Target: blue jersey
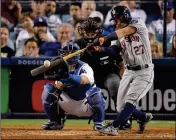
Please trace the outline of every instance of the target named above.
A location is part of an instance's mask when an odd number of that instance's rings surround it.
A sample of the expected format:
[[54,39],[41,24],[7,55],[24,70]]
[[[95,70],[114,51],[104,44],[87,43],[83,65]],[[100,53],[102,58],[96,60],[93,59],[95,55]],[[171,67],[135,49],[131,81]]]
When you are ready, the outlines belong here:
[[81,61],[78,61],[77,65],[76,66],[74,71],[72,72],[70,72],[70,74],[79,75],[81,76],[82,75],[86,76],[89,80],[89,83],[88,83],[84,85],[75,85],[71,83],[70,83],[66,80],[67,81],[62,81],[62,80],[60,81],[64,84],[65,88],[64,86],[64,92],[71,98],[78,101],[79,100],[81,100],[85,98],[86,97],[86,93],[93,85],[94,87],[94,80],[93,71],[92,69],[88,64]]

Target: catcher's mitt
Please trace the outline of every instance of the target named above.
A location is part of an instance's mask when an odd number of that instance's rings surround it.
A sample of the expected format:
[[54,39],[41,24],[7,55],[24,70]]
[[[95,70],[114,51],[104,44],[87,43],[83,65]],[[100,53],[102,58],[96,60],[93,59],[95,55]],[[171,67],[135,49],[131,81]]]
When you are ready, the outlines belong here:
[[[52,69],[49,70],[44,73],[44,78],[48,80],[58,80],[63,78],[67,78],[69,76],[69,72],[68,74],[69,70],[68,63],[65,61],[64,60],[62,64],[61,62],[58,66],[52,68]],[[58,56],[53,58],[49,61],[53,61],[57,59],[62,59],[60,58],[62,57]]]

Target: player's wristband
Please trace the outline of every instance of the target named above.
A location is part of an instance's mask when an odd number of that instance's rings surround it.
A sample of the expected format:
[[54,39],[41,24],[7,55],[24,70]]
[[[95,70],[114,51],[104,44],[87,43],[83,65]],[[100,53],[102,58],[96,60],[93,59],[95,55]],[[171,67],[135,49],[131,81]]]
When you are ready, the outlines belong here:
[[107,36],[105,36],[105,42],[114,40],[118,40],[118,36],[117,36],[116,32],[114,32],[112,33]]
[[72,74],[69,74],[69,79],[68,77],[69,82],[80,85],[82,80],[81,76],[76,75]]
[[116,32],[114,32],[110,34],[109,35],[104,37],[100,37],[99,39],[95,39],[91,45],[90,47],[95,46],[102,46],[105,42],[114,40],[118,40],[118,36],[117,36]]

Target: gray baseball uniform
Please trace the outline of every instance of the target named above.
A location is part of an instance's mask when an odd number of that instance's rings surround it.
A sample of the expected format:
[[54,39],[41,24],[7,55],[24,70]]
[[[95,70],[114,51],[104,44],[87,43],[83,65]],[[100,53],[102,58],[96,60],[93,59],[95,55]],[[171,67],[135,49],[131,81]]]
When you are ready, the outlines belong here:
[[152,64],[152,60],[151,51],[147,28],[142,20],[134,20],[130,23],[129,27],[130,26],[137,28],[136,33],[133,34],[119,39],[122,47],[122,50],[121,55],[124,61],[125,66],[125,70],[122,78],[118,92],[117,101],[117,111],[120,112],[123,108],[126,102],[128,102],[134,105],[137,105],[138,101],[143,97],[144,97],[151,87],[153,82],[154,76],[154,65]]

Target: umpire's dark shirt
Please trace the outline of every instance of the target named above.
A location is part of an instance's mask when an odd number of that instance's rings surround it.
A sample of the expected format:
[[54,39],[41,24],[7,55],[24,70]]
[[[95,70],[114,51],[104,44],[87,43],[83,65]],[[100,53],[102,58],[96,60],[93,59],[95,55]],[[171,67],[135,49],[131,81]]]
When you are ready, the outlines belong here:
[[[117,55],[112,57],[112,56],[107,55],[105,52],[97,52],[93,51],[90,53],[91,52],[86,52],[81,55],[81,60],[89,64],[92,68],[94,72],[95,78],[98,76],[102,76],[105,77],[110,73],[115,73],[119,75],[120,67],[119,68],[119,63],[123,62],[122,61],[122,59],[119,53],[117,53]],[[87,45],[86,41],[82,38],[75,41],[78,45],[79,45],[81,49],[86,47]],[[108,44],[105,46],[109,46]],[[104,60],[101,60],[102,59]]]

